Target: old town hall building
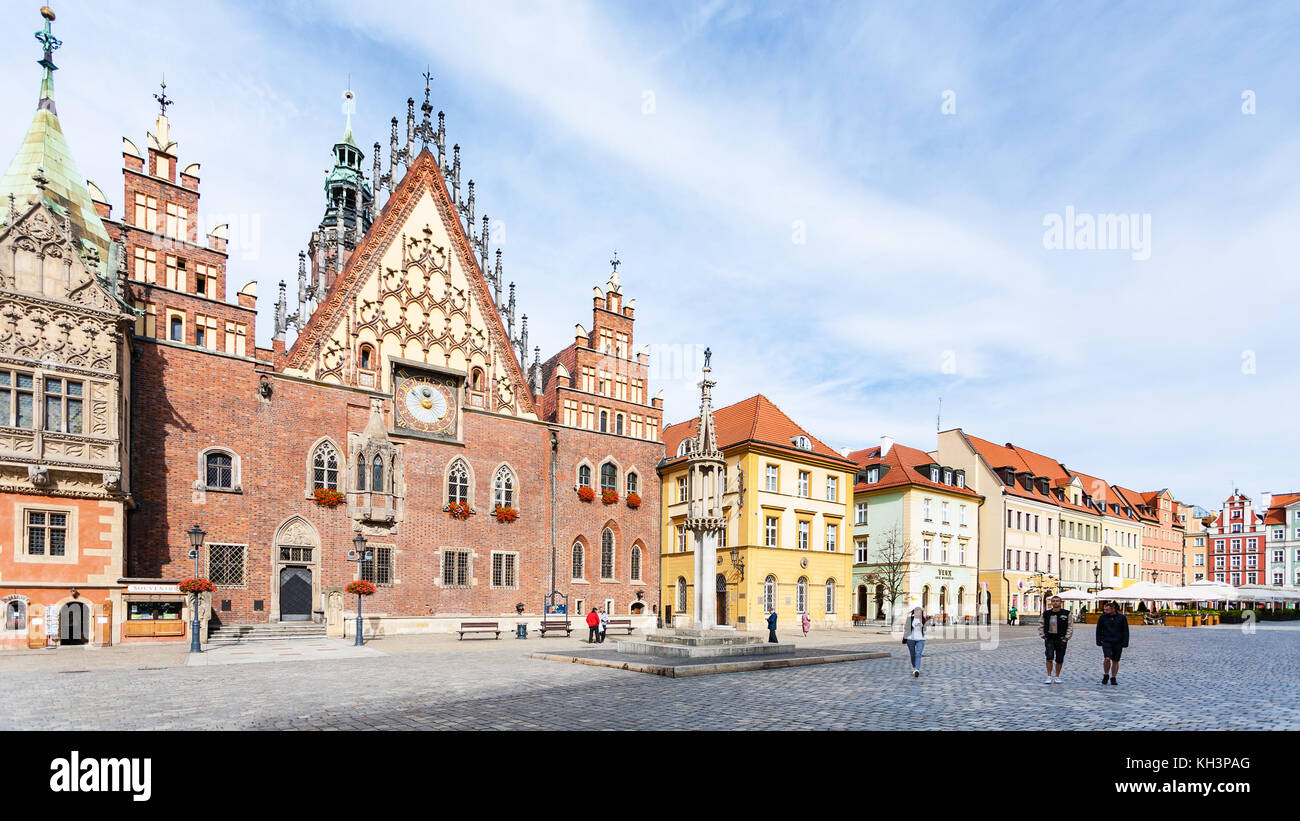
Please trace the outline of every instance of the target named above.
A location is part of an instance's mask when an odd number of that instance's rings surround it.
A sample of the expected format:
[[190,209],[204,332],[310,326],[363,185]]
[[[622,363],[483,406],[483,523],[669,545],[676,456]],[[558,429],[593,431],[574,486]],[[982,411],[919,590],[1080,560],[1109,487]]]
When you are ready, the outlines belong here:
[[[226,228],[198,236],[200,166],[182,162],[164,85],[157,121],[143,144],[122,140],[124,188],[120,207],[78,176],[59,134],[65,165],[38,173],[26,142],[4,182],[20,193],[0,234],[0,288],[5,289],[0,335],[0,402],[9,394],[0,459],[8,501],[0,520],[20,534],[43,514],[46,558],[25,557],[32,580],[81,585],[83,599],[110,599],[91,590],[97,581],[120,603],[101,641],[184,639],[189,606],[174,584],[195,571],[217,585],[199,613],[213,627],[302,621],[350,630],[357,597],[343,595],[345,584],[361,576],[378,587],[365,603],[366,632],[451,631],[465,617],[539,619],[545,602],[653,619],[658,603],[658,492],[662,401],[648,392],[648,351],[633,345],[635,301],[625,296],[617,265],[594,293],[590,326],[576,325],[573,344],[547,360],[528,346],[527,316],[517,319],[514,284],[503,294],[501,252],[492,253],[487,216],[478,227],[472,180],[462,196],[460,146],[448,150],[442,112],[433,126],[427,88],[419,122],[409,100],[405,146],[393,118],[388,167],[382,174],[377,142],[370,176],[349,122],[332,155],[322,219],[299,255],[295,312],[281,282],[270,347],[255,342],[258,290],[251,281],[229,299]],[[58,125],[44,94],[52,68],[48,49],[38,124],[46,138]],[[44,595],[29,586],[7,600],[57,605],[70,594]],[[348,561],[357,534],[364,536],[372,562]],[[46,572],[57,537],[64,580]],[[205,533],[197,558],[190,558],[189,529]],[[63,341],[31,348],[27,338]]]

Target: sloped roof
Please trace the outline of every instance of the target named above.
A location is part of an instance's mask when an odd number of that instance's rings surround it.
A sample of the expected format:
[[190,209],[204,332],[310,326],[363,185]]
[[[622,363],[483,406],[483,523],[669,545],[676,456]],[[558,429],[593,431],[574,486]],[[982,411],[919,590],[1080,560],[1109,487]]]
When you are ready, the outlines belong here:
[[854,492],[867,491],[906,485],[914,485],[979,499],[983,497],[968,487],[962,488],[933,481],[920,468],[937,462],[928,453],[911,447],[895,443],[884,457],[880,456],[879,446],[850,453],[848,458],[862,468],[874,465],[889,466],[889,470],[882,472],[879,481],[870,484],[860,482],[854,485]]
[[[763,394],[757,395],[713,411],[718,447],[723,450],[742,443],[757,443],[787,450],[795,454],[805,454],[809,452],[795,447],[791,440],[800,435],[807,436],[812,447],[811,452],[821,457],[843,463],[846,469],[853,470],[856,464],[838,453],[792,420]],[[676,451],[682,440],[695,436],[699,423],[698,417],[666,427],[662,436],[670,462],[677,458]]]
[[1265,515],[1265,524],[1286,524],[1286,507],[1300,501],[1300,492],[1294,493],[1274,494],[1271,500],[1270,505]]
[[1034,473],[1021,454],[1014,449],[964,433],[962,434],[994,471],[1008,494],[1060,507],[1060,502],[1052,492],[1043,493],[1035,482],[1028,491],[1017,483],[1006,484],[1002,475],[997,472],[999,468],[1009,467],[1018,473],[1023,472]]

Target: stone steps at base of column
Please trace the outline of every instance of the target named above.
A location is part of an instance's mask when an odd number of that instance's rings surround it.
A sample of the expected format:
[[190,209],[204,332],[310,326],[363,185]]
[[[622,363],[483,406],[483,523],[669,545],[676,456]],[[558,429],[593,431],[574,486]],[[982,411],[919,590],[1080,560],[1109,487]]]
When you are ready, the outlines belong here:
[[322,638],[326,636],[326,625],[309,622],[287,622],[244,625],[224,625],[210,630],[208,641],[208,645],[237,644],[254,641]]

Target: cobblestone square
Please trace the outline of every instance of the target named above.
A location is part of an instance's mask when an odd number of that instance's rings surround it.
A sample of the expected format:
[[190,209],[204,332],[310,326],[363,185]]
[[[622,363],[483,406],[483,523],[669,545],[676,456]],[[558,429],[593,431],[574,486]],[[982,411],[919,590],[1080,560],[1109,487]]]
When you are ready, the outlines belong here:
[[[1252,635],[1235,628],[1135,628],[1116,687],[1101,685],[1100,652],[1082,628],[1069,649],[1061,685],[1044,685],[1042,646],[1031,628],[1000,628],[996,647],[984,648],[976,641],[934,639],[927,643],[921,679],[911,678],[906,650],[888,635],[869,630],[781,635],[800,646],[890,652],[892,657],[811,667],[672,679],[603,668],[525,659],[525,651],[575,649],[586,644],[576,639],[463,641],[444,636],[410,636],[372,641],[367,655],[330,655],[330,651],[287,656],[283,647],[251,650],[274,657],[247,664],[250,646],[240,647],[240,658],[213,649],[203,665],[187,665],[185,651],[173,645],[1,654],[0,729],[101,730],[170,729],[406,729],[846,730],[1041,729],[1097,730],[1300,729],[1300,677],[1297,673],[1300,626],[1262,625]],[[1228,686],[1234,689],[1233,710],[1205,711],[1205,696]]]

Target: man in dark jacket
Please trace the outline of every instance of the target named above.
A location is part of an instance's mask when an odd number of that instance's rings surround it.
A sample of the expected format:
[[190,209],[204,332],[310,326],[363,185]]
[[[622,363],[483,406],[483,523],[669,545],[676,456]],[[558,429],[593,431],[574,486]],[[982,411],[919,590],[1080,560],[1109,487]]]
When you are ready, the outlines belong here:
[[[1041,617],[1038,629],[1040,637],[1044,639],[1045,647],[1047,675],[1045,684],[1060,683],[1060,675],[1067,644],[1073,633],[1073,624],[1068,612],[1062,608],[1062,599],[1058,596],[1053,596],[1050,601],[1050,609],[1045,610]],[[1055,661],[1055,672],[1053,675],[1053,661]]]
[[767,626],[769,630],[769,643],[778,643],[776,632],[777,620],[777,613],[774,609],[767,617]]
[[1129,643],[1129,629],[1127,618],[1119,612],[1114,602],[1107,602],[1104,606],[1104,612],[1099,618],[1096,631],[1096,643],[1103,649],[1103,684],[1117,685],[1117,673],[1122,651]]

